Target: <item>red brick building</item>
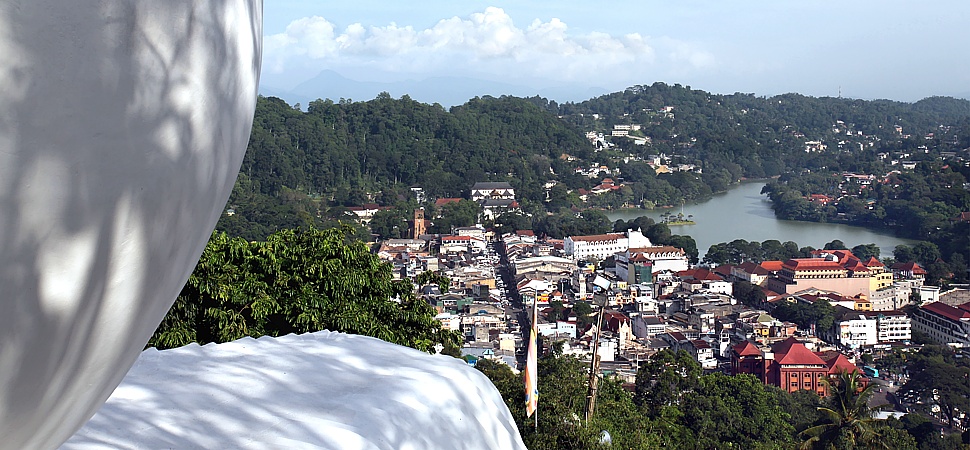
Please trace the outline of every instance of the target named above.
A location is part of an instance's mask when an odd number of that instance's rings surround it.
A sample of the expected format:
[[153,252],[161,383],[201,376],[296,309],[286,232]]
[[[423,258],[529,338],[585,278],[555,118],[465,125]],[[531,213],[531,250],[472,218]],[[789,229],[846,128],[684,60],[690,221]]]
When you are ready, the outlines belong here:
[[732,374],[752,374],[764,383],[774,385],[791,393],[800,390],[810,390],[821,396],[826,396],[824,380],[846,371],[859,371],[843,354],[835,352],[814,353],[793,336],[771,346],[770,351],[763,351],[751,341],[746,341],[733,347],[732,352]]

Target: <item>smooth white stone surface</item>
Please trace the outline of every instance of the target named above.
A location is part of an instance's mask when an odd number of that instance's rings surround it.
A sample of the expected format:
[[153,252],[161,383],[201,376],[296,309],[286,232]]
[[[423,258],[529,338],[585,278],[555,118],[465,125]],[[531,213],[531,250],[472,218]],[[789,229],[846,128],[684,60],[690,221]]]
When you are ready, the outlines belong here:
[[0,414],[0,448],[56,448],[95,412],[135,361],[192,270],[230,193],[248,142],[255,104],[260,62],[262,0],[6,0],[0,3],[0,176]]
[[277,338],[244,339],[224,344],[193,345],[164,351],[146,350],[101,410],[61,448],[75,450],[135,448],[218,449],[428,449],[525,449],[509,410],[497,390],[485,376],[461,360],[441,355],[432,355],[372,338],[325,331]]

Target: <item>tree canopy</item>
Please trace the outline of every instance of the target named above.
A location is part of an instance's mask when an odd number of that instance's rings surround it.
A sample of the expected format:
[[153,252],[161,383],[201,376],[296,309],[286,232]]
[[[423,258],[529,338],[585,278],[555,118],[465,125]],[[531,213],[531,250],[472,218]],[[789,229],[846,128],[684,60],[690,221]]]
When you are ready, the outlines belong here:
[[366,335],[431,352],[437,344],[453,348],[461,342],[456,334],[444,330],[434,318],[436,310],[424,300],[415,298],[412,282],[394,280],[389,265],[370,252],[362,242],[351,239],[351,230],[347,228],[282,230],[262,242],[230,237],[224,233],[214,233],[193,273],[169,312],[149,342],[149,347],[170,348],[191,343],[227,342],[246,336],[271,336],[327,330]]

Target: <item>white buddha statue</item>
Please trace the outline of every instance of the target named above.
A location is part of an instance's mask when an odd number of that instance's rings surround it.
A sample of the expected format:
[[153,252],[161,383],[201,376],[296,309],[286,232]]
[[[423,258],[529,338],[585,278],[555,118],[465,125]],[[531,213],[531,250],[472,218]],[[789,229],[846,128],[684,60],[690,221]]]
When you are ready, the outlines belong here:
[[124,376],[181,289],[203,249],[229,195],[248,143],[256,99],[261,49],[261,0],[4,0],[0,6],[0,258],[0,448],[50,448],[58,446],[91,417]]

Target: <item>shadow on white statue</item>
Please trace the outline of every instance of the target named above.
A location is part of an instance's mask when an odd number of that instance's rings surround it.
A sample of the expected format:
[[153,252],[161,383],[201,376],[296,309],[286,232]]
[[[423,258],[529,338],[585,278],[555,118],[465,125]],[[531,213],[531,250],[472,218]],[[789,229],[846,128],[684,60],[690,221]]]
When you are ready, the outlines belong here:
[[13,0],[0,3],[0,203],[0,277],[3,312],[0,316],[0,434],[3,448],[49,448],[58,446],[90,417],[123,378],[182,287],[200,255],[228,197],[247,146],[255,104],[260,62],[261,0],[76,0]]

